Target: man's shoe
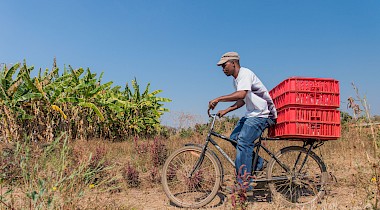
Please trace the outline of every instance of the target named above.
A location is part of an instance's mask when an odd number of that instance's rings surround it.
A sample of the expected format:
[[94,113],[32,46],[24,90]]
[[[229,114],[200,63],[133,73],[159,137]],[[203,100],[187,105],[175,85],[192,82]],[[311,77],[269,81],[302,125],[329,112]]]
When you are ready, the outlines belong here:
[[260,167],[262,168],[256,171],[254,171],[253,175],[255,176],[255,180],[257,178],[262,178],[266,175],[266,171],[268,163],[269,162],[264,159],[264,162],[262,167]]
[[256,171],[262,171],[266,170],[268,163],[268,161],[264,159],[263,160],[263,164],[261,168]]

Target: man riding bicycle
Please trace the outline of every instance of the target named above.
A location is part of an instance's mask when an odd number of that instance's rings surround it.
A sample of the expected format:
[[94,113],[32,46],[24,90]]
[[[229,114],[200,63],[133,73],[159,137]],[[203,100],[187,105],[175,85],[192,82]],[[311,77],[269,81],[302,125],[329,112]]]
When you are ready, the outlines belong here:
[[[256,168],[252,170],[252,161],[254,153],[254,142],[266,128],[274,124],[277,117],[277,111],[267,89],[256,75],[249,69],[240,66],[240,58],[237,52],[226,52],[221,58],[217,65],[222,67],[224,73],[228,76],[233,76],[233,83],[235,90],[233,93],[215,98],[209,102],[209,109],[214,109],[219,102],[231,102],[235,101],[236,103],[224,110],[217,111],[220,117],[245,105],[247,110],[245,116],[240,119],[229,137],[237,141],[236,150],[236,154],[235,165],[237,174],[246,172],[250,174],[254,171],[259,171],[263,169],[264,160],[259,155]],[[238,170],[243,166],[241,171]]]

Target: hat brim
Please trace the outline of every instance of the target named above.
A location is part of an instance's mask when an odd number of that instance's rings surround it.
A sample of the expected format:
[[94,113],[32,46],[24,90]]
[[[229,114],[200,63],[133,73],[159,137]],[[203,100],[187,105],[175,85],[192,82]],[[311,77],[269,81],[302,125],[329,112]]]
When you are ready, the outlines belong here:
[[217,66],[221,66],[222,65],[231,59],[225,58],[221,58],[219,62],[218,61]]

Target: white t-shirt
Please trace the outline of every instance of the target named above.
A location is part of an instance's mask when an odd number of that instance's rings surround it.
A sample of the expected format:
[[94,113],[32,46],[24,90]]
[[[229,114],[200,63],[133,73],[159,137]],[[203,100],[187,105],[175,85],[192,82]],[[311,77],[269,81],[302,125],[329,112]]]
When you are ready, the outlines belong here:
[[233,78],[234,87],[237,91],[244,90],[248,91],[244,99],[247,110],[245,116],[248,117],[277,118],[277,112],[274,105],[273,101],[269,94],[268,90],[266,88],[257,76],[250,70],[241,66],[237,78]]

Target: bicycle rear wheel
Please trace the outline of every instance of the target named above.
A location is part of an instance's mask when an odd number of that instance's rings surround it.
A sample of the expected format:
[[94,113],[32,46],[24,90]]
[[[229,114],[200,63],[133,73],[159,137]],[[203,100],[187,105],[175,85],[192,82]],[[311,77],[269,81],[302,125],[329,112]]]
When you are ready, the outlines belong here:
[[192,176],[189,175],[195,166],[203,149],[195,146],[186,146],[175,151],[166,161],[163,168],[162,181],[163,188],[166,194],[171,201],[178,206],[188,208],[198,208],[206,205],[213,200],[217,193],[221,184],[221,175],[220,162],[213,154],[208,151],[206,151],[204,158],[201,164],[193,174]]
[[291,206],[300,206],[314,203],[320,200],[323,196],[327,178],[326,166],[323,162],[314,152],[310,151],[309,155],[307,155],[307,150],[304,148],[296,146],[292,146],[281,149],[276,155],[276,158],[290,170],[286,171],[273,157],[268,164],[268,172],[267,176],[269,180],[274,180],[269,182],[269,187],[275,200],[281,200]]

